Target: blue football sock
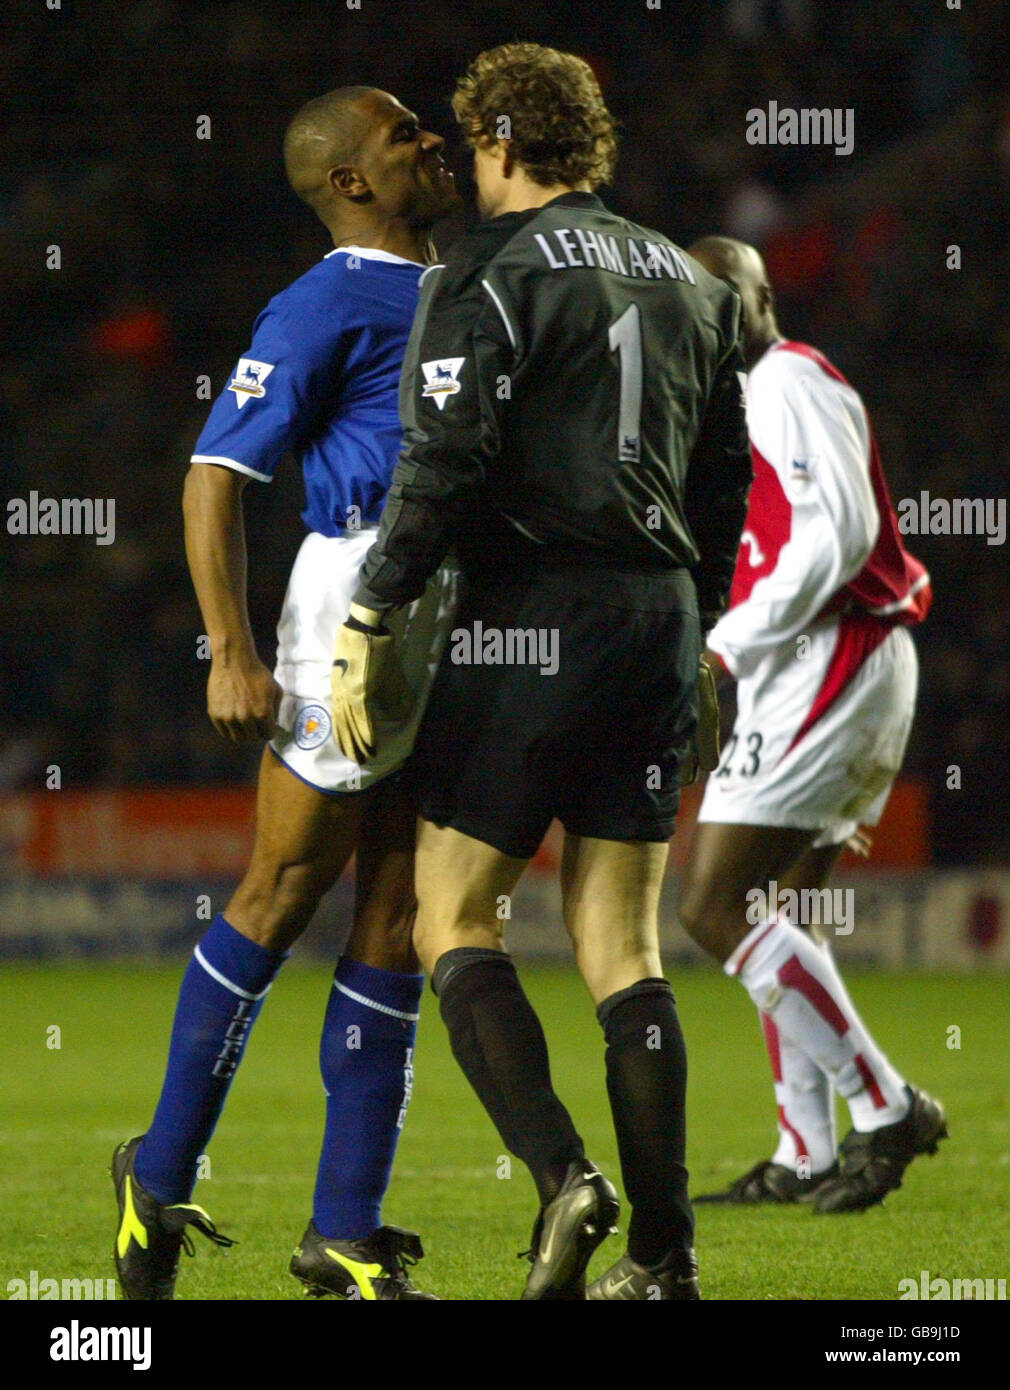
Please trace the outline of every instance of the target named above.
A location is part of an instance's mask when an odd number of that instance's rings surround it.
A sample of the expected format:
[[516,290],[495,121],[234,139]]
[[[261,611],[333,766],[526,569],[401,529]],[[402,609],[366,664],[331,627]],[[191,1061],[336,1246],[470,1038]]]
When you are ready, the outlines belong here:
[[381,1207],[412,1088],[415,1035],[424,976],[400,974],[366,965],[344,957],[337,966],[325,1019],[320,1051],[320,1064],[326,1096],[326,1124],[315,1192],[313,1220],[318,1232],[331,1240],[350,1240],[368,1237],[381,1225]]
[[140,1184],[162,1204],[188,1202],[195,1182],[197,1163],[212,1135],[250,1031],[273,980],[287,954],[268,950],[240,934],[219,913],[196,948],[182,982],[174,1023],[165,1080],[154,1119],[135,1157],[135,1171]]

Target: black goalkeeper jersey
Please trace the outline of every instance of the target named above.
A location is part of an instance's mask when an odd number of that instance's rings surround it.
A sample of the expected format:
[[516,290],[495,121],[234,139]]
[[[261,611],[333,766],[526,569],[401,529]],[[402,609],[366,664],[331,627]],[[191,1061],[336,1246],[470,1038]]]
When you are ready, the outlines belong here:
[[489,220],[454,244],[444,264],[426,271],[400,381],[400,412],[405,435],[376,542],[367,555],[355,601],[378,609],[414,600],[451,548],[476,580],[506,569],[542,566],[644,576],[687,567],[693,575],[705,629],[726,606],[752,473],[744,411],[738,297],[665,237],[615,215],[593,194],[569,193],[533,209]]

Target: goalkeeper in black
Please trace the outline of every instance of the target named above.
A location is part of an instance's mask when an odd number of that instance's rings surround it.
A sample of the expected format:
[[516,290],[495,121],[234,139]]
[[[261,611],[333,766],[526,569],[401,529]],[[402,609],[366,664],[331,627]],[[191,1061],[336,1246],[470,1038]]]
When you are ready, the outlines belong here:
[[482,224],[454,246],[444,266],[427,271],[401,378],[400,405],[405,437],[376,542],[368,553],[348,621],[338,634],[333,684],[334,732],[349,757],[373,752],[374,711],[396,686],[396,654],[382,621],[388,610],[414,601],[449,550],[457,552],[467,593],[440,667],[417,743],[414,766],[419,807],[416,948],[434,986],[457,1058],[507,1146],[530,1167],[540,1201],[524,1298],[583,1298],[588,1260],[617,1218],[617,1190],[587,1159],[573,1121],[552,1088],[544,1035],[501,939],[511,893],[554,816],[566,830],[561,876],[565,923],[605,1035],[607,1083],[631,1214],[627,1254],[588,1289],[591,1299],[698,1298],[685,1158],[686,1048],[658,949],[657,908],[684,765],[695,739],[702,640],[726,603],[752,475],[743,408],[738,298],[666,238],[611,214],[592,191],[611,176],[615,153],[613,123],[590,68],[578,58],[531,44],[510,44],[479,55],[458,84],[453,108],[472,146]]

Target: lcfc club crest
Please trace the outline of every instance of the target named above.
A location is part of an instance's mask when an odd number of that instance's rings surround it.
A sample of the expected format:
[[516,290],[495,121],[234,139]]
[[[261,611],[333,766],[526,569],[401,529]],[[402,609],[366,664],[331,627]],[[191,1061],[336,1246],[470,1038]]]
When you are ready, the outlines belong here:
[[237,367],[235,376],[229,384],[228,389],[236,393],[238,409],[242,407],[250,397],[262,398],[265,394],[264,381],[274,369],[274,364],[268,364],[248,359],[240,359]]
[[448,397],[459,392],[460,388],[458,376],[466,358],[460,357],[421,363],[426,382],[422,390],[422,396],[433,398],[438,408],[442,410]]
[[298,747],[307,750],[313,750],[320,746],[329,738],[331,730],[331,720],[328,712],[322,705],[307,705],[300,710],[296,719],[294,731],[295,742]]

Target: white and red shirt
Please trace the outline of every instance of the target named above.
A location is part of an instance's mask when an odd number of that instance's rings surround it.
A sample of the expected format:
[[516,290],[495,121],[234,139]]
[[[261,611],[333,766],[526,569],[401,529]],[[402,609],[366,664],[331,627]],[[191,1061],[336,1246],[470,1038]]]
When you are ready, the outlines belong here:
[[847,680],[896,623],[911,625],[925,618],[933,597],[925,566],[904,549],[869,418],[860,396],[818,350],[799,342],[781,341],[767,350],[749,374],[745,400],[755,476],[727,611],[709,635],[708,645],[739,680],[757,673],[769,657],[795,656],[794,640],[815,624],[839,612],[853,619],[841,625],[849,647],[858,632],[857,648],[843,661]]

